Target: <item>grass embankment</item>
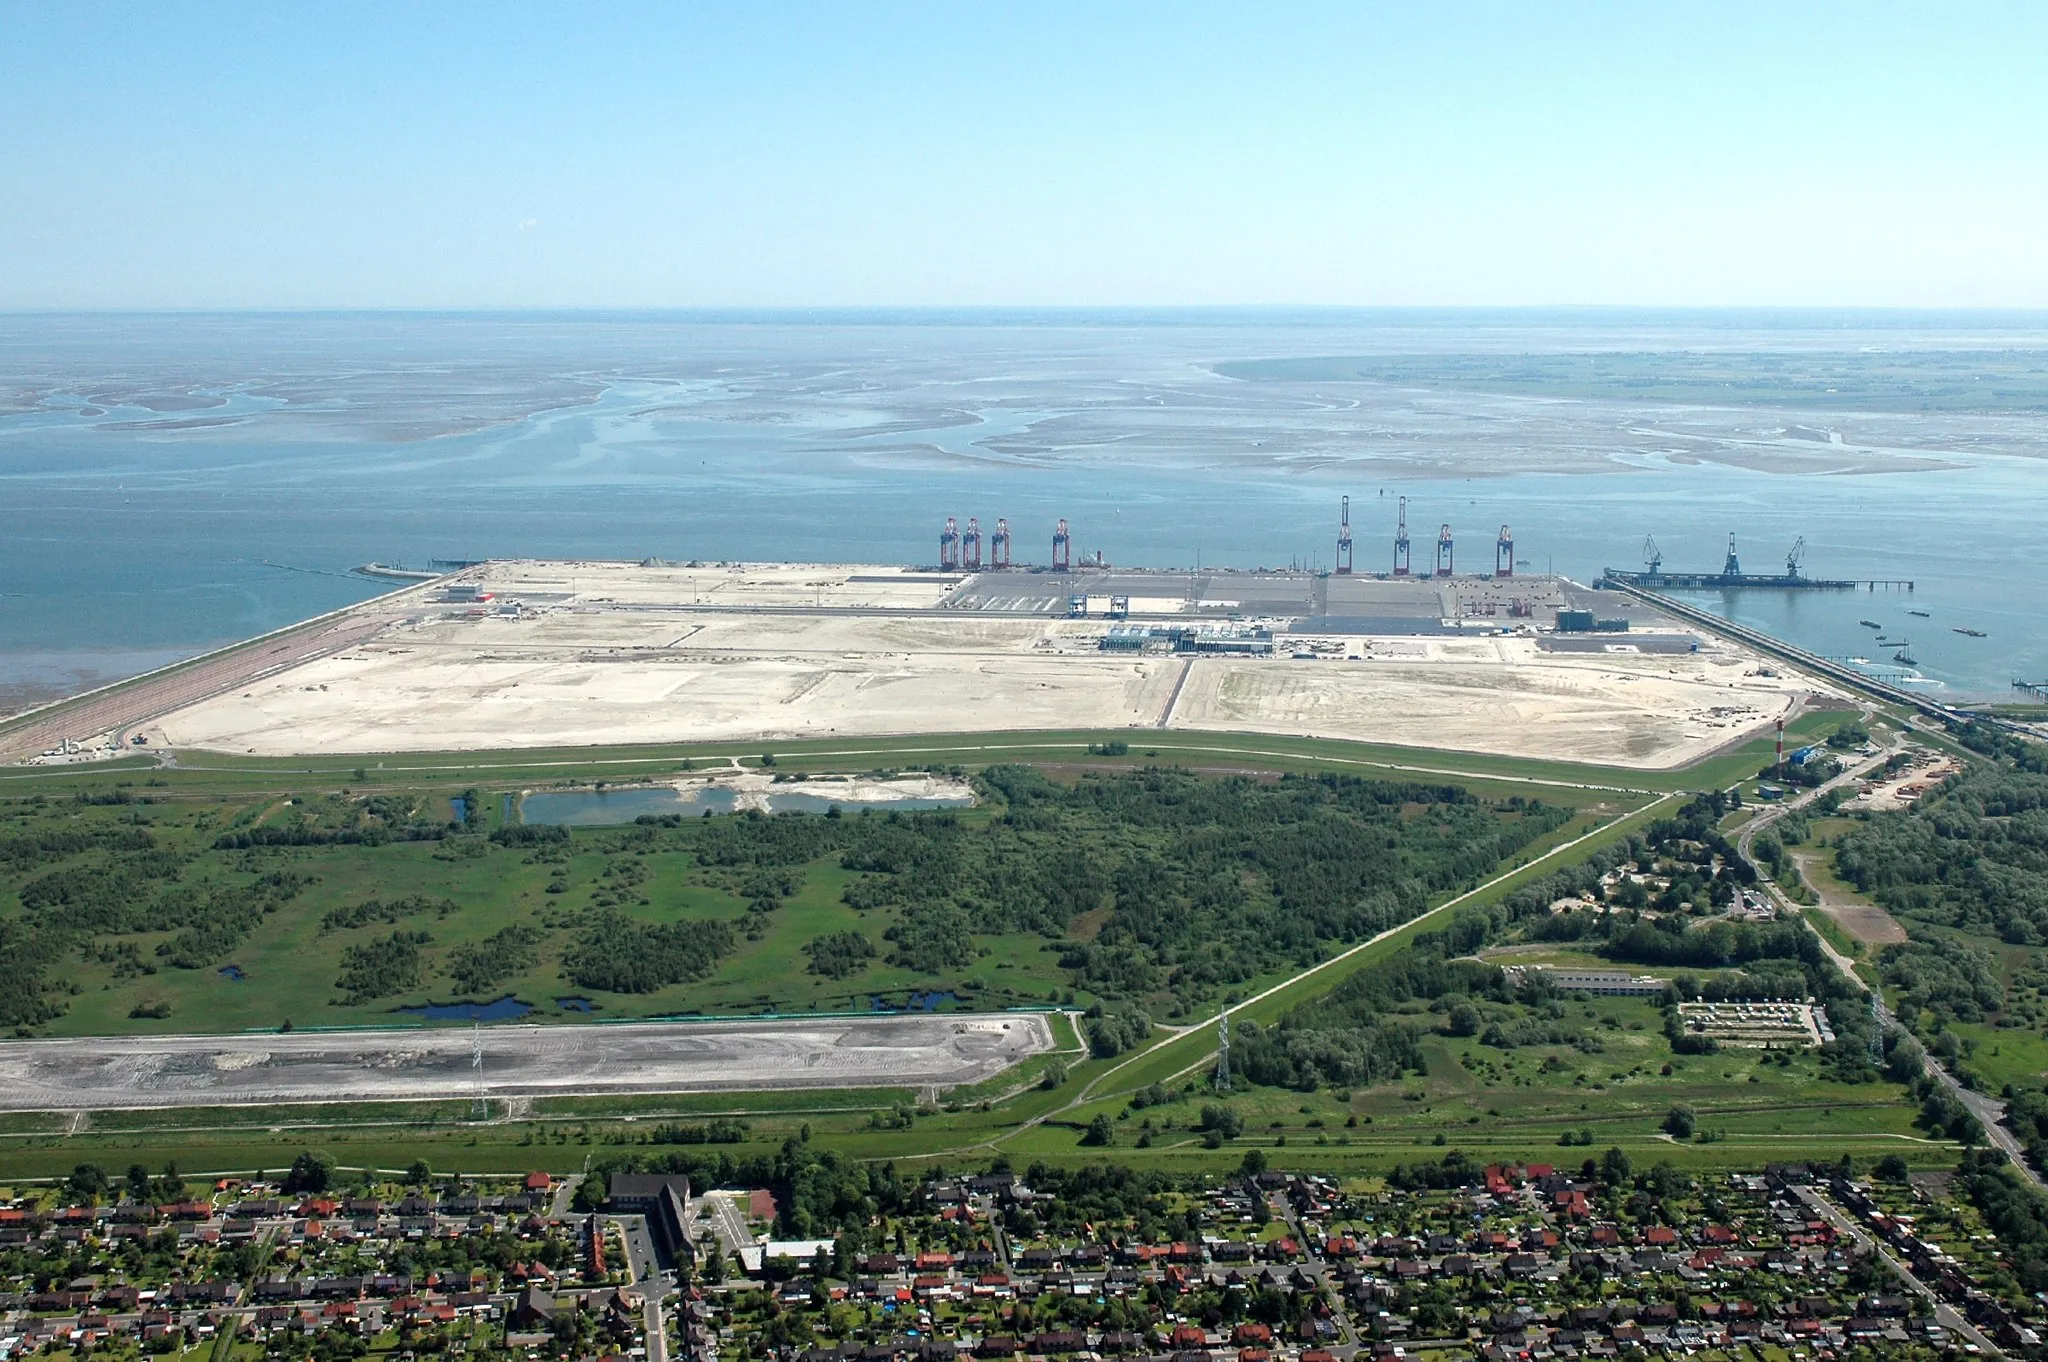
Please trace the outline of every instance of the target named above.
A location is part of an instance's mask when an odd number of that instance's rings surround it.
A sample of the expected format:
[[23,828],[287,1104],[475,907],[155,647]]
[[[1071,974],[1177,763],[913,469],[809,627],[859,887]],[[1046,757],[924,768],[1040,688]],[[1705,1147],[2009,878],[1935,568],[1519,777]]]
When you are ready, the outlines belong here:
[[[1136,1089],[1206,1071],[1216,1050],[1213,1013],[1131,1056],[1088,1060],[1064,1021],[1067,1081],[1049,1089],[1030,1082],[1046,1060],[920,1111],[906,1090],[536,1100],[472,1123],[466,1103],[180,1111],[0,1120],[0,1173],[51,1176],[86,1158],[113,1166],[170,1159],[192,1172],[280,1167],[298,1147],[324,1146],[346,1165],[401,1166],[423,1156],[439,1168],[479,1172],[577,1168],[587,1158],[663,1150],[643,1142],[663,1120],[736,1115],[749,1124],[744,1150],[766,1150],[799,1133],[856,1157],[975,1163],[995,1155],[1197,1170],[1233,1166],[1252,1142],[1280,1164],[1370,1172],[1449,1143],[1518,1157],[1568,1160],[1562,1130],[1591,1129],[1597,1142],[1702,1168],[1748,1166],[1829,1138],[1937,1163],[1948,1151],[1913,1137],[1901,1111],[1868,1090],[1832,1091],[1798,1068],[1709,1057],[1662,1074],[1654,1026],[1610,1011],[1613,1053],[1542,1070],[1446,1036],[1428,1039],[1429,1076],[1358,1093],[1259,1091],[1235,1096],[1248,1128],[1238,1141],[1212,1150],[1187,1126],[1195,1101],[1169,1104],[1150,1148],[1134,1148],[1138,1116],[1123,1116]],[[1130,733],[907,740],[886,746],[810,744],[776,751],[778,770],[850,770],[1030,757],[1063,768],[1173,763],[1234,771],[1332,769],[1456,776],[1479,792],[1530,795],[1577,809],[1570,821],[1521,851],[1501,874],[1379,937],[1300,974],[1270,973],[1244,984],[1232,1016],[1268,1024],[1444,921],[1456,908],[1489,903],[1666,813],[1676,798],[1621,791],[1715,787],[1753,770],[1768,744],[1753,744],[1682,773],[1644,773],[1231,735],[1145,735],[1124,758],[1087,757],[1085,745]],[[440,799],[476,784],[489,828],[502,819],[501,781],[481,782],[477,765],[422,766],[408,757],[406,770],[323,760],[297,770],[227,759],[218,769],[154,772],[134,792],[165,800],[161,815],[175,818],[227,797],[255,802],[307,788],[416,789]],[[791,956],[811,937],[846,925],[842,869],[817,863],[760,936],[729,961],[688,1010],[808,1006],[824,1000],[824,982],[798,978]],[[294,857],[338,900],[393,889],[449,896],[478,911],[477,933],[546,891],[513,871],[515,857],[439,860],[434,844],[389,845],[379,873],[351,870],[342,849],[314,848]],[[523,754],[494,768],[506,779],[619,779],[618,765],[673,775],[685,758],[699,770],[714,754],[699,748],[616,756]],[[280,991],[323,1012],[332,972],[311,919],[279,937],[274,958],[248,954]],[[1021,997],[1057,994],[1065,977],[1043,936],[983,940],[989,988]],[[738,905],[721,888],[657,877],[642,891],[653,914],[729,913]],[[124,1024],[111,978],[87,984],[63,1029],[93,1030]],[[1680,1099],[1695,1107],[1717,1143],[1674,1145],[1656,1131],[1665,1109]],[[173,1019],[212,1006],[225,1023],[273,1025],[269,1003],[178,1002]],[[1081,1148],[1078,1131],[1097,1110],[1121,1119],[1112,1151]],[[606,860],[580,843],[560,867],[572,885],[597,882]],[[71,788],[101,793],[135,774],[66,772]],[[879,962],[858,991],[914,986]],[[259,991],[207,972],[179,982],[190,989]],[[547,993],[544,984],[514,978],[508,988]],[[727,753],[753,766],[761,754]]]
[[[1618,839],[1654,820],[1675,803],[1675,795],[1645,800],[1626,815],[1594,826],[1562,829],[1537,854],[1473,890],[1449,898],[1412,920],[1261,993],[1251,1003],[1232,1009],[1232,1018],[1270,1024],[1292,1009],[1328,991],[1357,970],[1400,951],[1419,934],[1440,927],[1454,909],[1490,904],[1589,853],[1592,848]],[[1154,1082],[1163,1082],[1201,1064],[1217,1052],[1213,1017],[1208,1024],[1155,1046],[1115,1066],[1113,1086],[1092,1085],[1091,1097],[1128,1093]]]
[[[170,790],[253,791],[319,788],[488,784],[492,790],[529,784],[674,778],[687,762],[699,774],[730,766],[758,767],[765,752],[785,771],[845,771],[927,765],[983,765],[993,761],[1142,765],[1150,762],[1288,771],[1355,768],[1647,792],[1723,787],[1752,774],[1770,759],[1772,740],[1756,738],[1691,766],[1659,770],[1494,756],[1477,753],[1283,736],[1160,730],[1109,729],[805,740],[800,742],[631,745],[498,751],[257,757],[201,752],[183,754],[174,770],[157,768],[154,758],[125,758],[118,764],[0,771],[0,790],[12,782],[31,788],[103,788],[147,772]],[[1818,737],[1841,716],[1809,712],[1788,724],[1788,738]],[[1123,742],[1130,751],[1120,758],[1090,758],[1088,747]]]

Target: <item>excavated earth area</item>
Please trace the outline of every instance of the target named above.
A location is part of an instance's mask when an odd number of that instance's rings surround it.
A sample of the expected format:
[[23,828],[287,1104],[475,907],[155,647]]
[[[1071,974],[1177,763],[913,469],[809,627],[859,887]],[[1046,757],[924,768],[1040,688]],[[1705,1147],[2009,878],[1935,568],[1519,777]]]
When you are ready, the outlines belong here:
[[[0,1042],[0,1110],[22,1111],[192,1107],[274,1103],[461,1099],[482,1091],[489,1098],[777,1088],[946,1087],[977,1082],[1054,1045],[1050,1024],[1041,1014],[882,1016],[878,1017],[564,1026],[503,1025],[485,1028],[153,1037],[104,1037]],[[483,1058],[480,1074],[472,1062],[480,1044]]]
[[[265,755],[471,750],[1121,727],[1260,732],[1650,768],[1676,767],[1764,729],[1828,686],[1730,645],[1654,620],[1649,631],[1562,652],[1530,622],[1486,621],[1484,628],[1439,628],[1437,588],[1424,583],[1367,583],[1419,621],[1416,634],[1395,618],[1380,633],[1340,632],[1318,639],[1316,621],[1245,618],[1224,627],[1270,624],[1283,635],[1275,657],[1103,652],[1106,620],[1066,618],[1064,589],[1035,576],[973,577],[874,567],[760,565],[698,568],[592,563],[491,563],[365,640],[164,714],[140,729],[154,745]],[[1321,650],[1316,661],[1290,655],[1307,646]]]

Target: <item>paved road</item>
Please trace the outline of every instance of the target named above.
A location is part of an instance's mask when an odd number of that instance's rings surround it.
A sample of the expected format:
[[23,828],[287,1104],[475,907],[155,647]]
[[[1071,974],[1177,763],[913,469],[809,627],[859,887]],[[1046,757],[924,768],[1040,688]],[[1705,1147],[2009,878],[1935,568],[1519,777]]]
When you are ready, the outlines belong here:
[[[1326,1294],[1332,1306],[1334,1320],[1340,1332],[1333,1350],[1345,1362],[1357,1356],[1360,1345],[1359,1333],[1351,1318],[1349,1304],[1341,1290],[1330,1283],[1328,1263],[1323,1258],[1311,1255],[1305,1263],[1298,1265]],[[1306,1250],[1314,1241],[1306,1232],[1290,1201],[1281,1192],[1267,1195],[1268,1207],[1278,1214],[1290,1228],[1297,1242]]]
[[729,1259],[735,1259],[742,1248],[750,1245],[754,1242],[732,1196],[706,1195],[700,1200],[698,1214],[702,1216],[708,1215],[713,1232],[722,1244]]
[[190,659],[16,716],[0,724],[0,761],[19,760],[53,747],[66,738],[81,739],[112,731],[120,751],[131,751],[126,738],[133,729],[164,714],[358,644],[386,630],[412,604],[419,587],[399,587],[395,592]]
[[666,1362],[665,1303],[674,1288],[672,1278],[661,1269],[648,1221],[643,1215],[609,1217],[619,1227],[626,1246],[629,1267],[633,1281],[644,1294],[643,1319],[646,1337],[648,1362]]
[[[1756,869],[1761,885],[1785,915],[1796,914],[1799,910],[1753,856],[1752,845],[1757,835],[1792,811],[1809,806],[1832,789],[1858,781],[1878,767],[1903,745],[1903,736],[1821,786],[1764,811],[1739,830],[1735,843],[1739,852]],[[2005,1105],[2001,1100],[1966,1088],[1929,1054],[1924,1067],[1980,1121],[1993,1145],[2005,1153],[2019,1172],[2037,1185],[2048,1189],[2048,1184],[2026,1159],[2023,1146],[2011,1130],[2004,1125]],[[1824,935],[1816,934],[1824,953],[1841,973],[1859,988],[1868,988],[1856,972],[1853,961],[1836,950]],[[1881,1025],[1891,1029],[1900,1025],[1879,992],[1876,997],[1876,1014]]]
[[[1904,739],[1902,735],[1893,739],[1872,755],[1858,762],[1846,765],[1842,772],[1820,786],[1797,795],[1779,804],[1766,807],[1739,830],[1736,845],[1745,857],[1751,859],[1750,847],[1757,834],[1795,810],[1807,807],[1830,791],[1860,781],[1869,773],[1882,765],[1904,745]],[[1866,709],[1861,717],[1867,721],[1874,713]]]
[[[1616,820],[1609,820],[1537,857],[1530,865],[1512,867],[1432,909],[1314,965],[1234,1005],[1239,1011],[1289,988],[1318,973],[1330,969],[1392,937],[1451,910],[1509,878],[1526,872],[1532,866],[1551,861],[1592,839],[1611,833]],[[1192,1031],[1215,1032],[1227,1010],[1138,1049],[1094,1079],[1064,1105],[1032,1117],[997,1139],[941,1151],[954,1156],[983,1148],[992,1148],[1046,1121],[1091,1101],[1106,1089],[1102,1086],[1121,1072]],[[1666,793],[1623,819],[1680,798],[1678,793]],[[1175,1080],[1191,1070],[1209,1063],[1212,1052],[1206,1051],[1191,1064],[1171,1077]]]
[[[1554,860],[1589,840],[1611,833],[1614,823],[1680,798],[1676,792],[1661,795],[1635,812],[1602,823],[1587,832],[1542,854],[1529,864],[1508,868],[1477,886],[1401,924],[1380,933],[1306,969],[1201,1022],[1173,1030],[1171,1034],[1129,1053],[1124,1059],[1094,1079],[1064,1105],[1029,1118],[1001,1137],[940,1151],[944,1155],[958,1155],[981,1149],[992,1149],[1022,1133],[1093,1100],[1105,1090],[1102,1086],[1121,1072],[1192,1031],[1215,1032],[1228,1010],[1241,1010],[1294,986],[1314,975],[1333,968],[1392,937],[1451,910],[1509,878],[1526,872],[1530,867]],[[1212,1051],[1206,1051],[1185,1068],[1170,1077],[1175,1080],[1191,1070],[1209,1064]]]
[[1945,1302],[1907,1266],[1816,1188],[1795,1186],[1791,1189],[1800,1200],[1866,1251],[1873,1252],[1912,1290],[1933,1304],[1937,1322],[1954,1333],[1958,1333],[1992,1356],[2003,1356],[2002,1352],[1964,1317]]
[[644,1304],[644,1319],[648,1362],[667,1362],[667,1345],[665,1327],[665,1293],[658,1294],[650,1291]]
[[[1676,792],[1659,796],[1644,808],[1603,823],[1541,855],[1527,865],[1511,866],[1471,889],[1403,923],[1382,932],[1300,972],[1187,1029],[1213,1033],[1229,1010],[1242,1011],[1323,971],[1337,967],[1354,956],[1452,910],[1510,878],[1524,873],[1532,866],[1557,859],[1587,841],[1610,834],[1615,823],[1680,798]],[[1101,1089],[1101,1085],[1118,1072],[1178,1038],[1178,1034],[1141,1049],[1094,1080],[1060,1111],[1068,1110],[1091,1100]],[[1018,1128],[1024,1130],[1056,1113],[1047,1113]],[[1197,1065],[1207,1062],[1206,1056],[1196,1061]]]
[[619,1227],[626,1248],[633,1283],[651,1286],[661,1275],[659,1260],[646,1218],[638,1215],[620,1215],[607,1218]]

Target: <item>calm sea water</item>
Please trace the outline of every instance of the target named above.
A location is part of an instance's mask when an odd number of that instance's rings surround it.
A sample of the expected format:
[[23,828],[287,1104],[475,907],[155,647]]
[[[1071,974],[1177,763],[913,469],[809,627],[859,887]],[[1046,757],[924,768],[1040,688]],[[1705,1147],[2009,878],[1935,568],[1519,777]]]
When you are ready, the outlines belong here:
[[1125,565],[1330,566],[1339,496],[1350,495],[1360,571],[1384,565],[1398,496],[1408,496],[1419,561],[1449,521],[1465,568],[1489,566],[1498,527],[1511,524],[1522,565],[1592,579],[1604,565],[1633,566],[1653,534],[1669,568],[1718,568],[1731,529],[1750,570],[1772,569],[1802,535],[1812,576],[1915,578],[1913,596],[1751,593],[1706,603],[1825,654],[1889,660],[1860,618],[1910,639],[1923,684],[1960,696],[2006,696],[2013,676],[2048,680],[2048,597],[2037,563],[2048,506],[2048,439],[2040,413],[1930,410],[1875,393],[1867,408],[1659,401],[1612,392],[1485,392],[1447,382],[1246,381],[1216,374],[1214,364],[1272,357],[1696,353],[1719,362],[1882,354],[1895,369],[1962,351],[2017,372],[2048,367],[2048,323],[2040,318],[1833,314],[859,314],[848,316],[0,316],[0,685],[19,697],[128,674],[373,594],[349,569],[363,562],[508,555],[931,562],[944,516],[1009,517],[1020,561],[1044,560],[1054,519],[1067,516],[1081,548]]

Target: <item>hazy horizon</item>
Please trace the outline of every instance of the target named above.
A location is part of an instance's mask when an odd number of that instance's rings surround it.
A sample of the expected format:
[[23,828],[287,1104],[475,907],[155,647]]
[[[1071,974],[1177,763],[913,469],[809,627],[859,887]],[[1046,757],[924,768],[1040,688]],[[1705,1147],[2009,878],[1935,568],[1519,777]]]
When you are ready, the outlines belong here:
[[1777,307],[1961,309],[2048,307],[2048,260],[2035,246],[2048,201],[2037,149],[2048,141],[2048,92],[2037,78],[2048,12],[2018,3],[1915,10],[1851,5],[1533,8],[1477,0],[1422,10],[1331,5],[1256,12],[1209,4],[1012,7],[616,4],[587,9],[197,3],[94,8],[13,7],[0,64],[0,309],[298,310],[1354,307]]

